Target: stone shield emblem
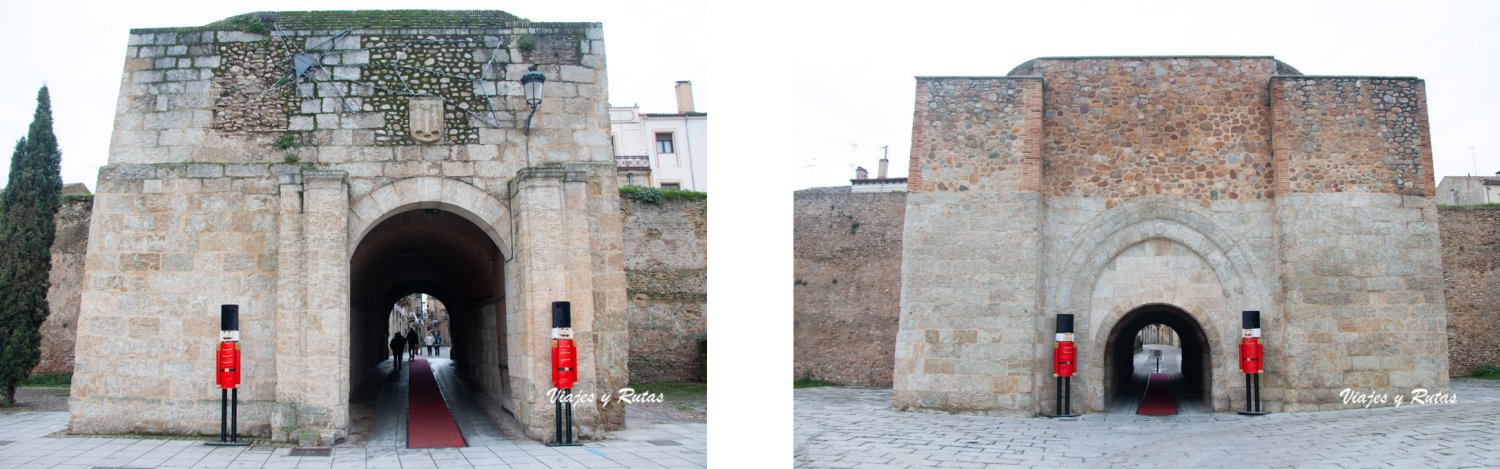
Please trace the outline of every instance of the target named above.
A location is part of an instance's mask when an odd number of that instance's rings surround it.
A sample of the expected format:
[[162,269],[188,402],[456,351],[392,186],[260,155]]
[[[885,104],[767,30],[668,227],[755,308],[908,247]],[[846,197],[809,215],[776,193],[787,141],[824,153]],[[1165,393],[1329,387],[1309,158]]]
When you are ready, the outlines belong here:
[[415,97],[409,99],[409,127],[413,139],[422,143],[433,143],[442,140],[444,133],[444,103],[442,99],[429,97]]

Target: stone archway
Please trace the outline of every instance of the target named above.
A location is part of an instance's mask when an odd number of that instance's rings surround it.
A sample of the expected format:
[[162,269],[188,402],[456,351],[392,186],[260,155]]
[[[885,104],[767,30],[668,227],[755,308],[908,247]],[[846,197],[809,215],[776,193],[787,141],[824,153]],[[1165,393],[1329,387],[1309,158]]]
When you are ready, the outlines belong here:
[[417,177],[400,180],[374,189],[351,202],[348,227],[348,252],[351,257],[362,239],[377,225],[392,216],[411,210],[435,208],[448,210],[472,223],[489,236],[499,249],[507,261],[513,258],[511,212],[506,205],[486,192],[466,183],[449,178],[435,177]]
[[453,335],[451,354],[459,374],[479,384],[483,393],[506,408],[514,408],[513,384],[509,372],[509,344],[519,332],[507,329],[509,312],[516,310],[507,291],[511,282],[510,212],[502,203],[477,188],[457,180],[442,178],[412,178],[379,187],[353,201],[349,209],[350,380],[357,385],[365,372],[387,357],[382,340],[390,335],[384,319],[395,300],[413,292],[435,295],[448,309]]
[[[1039,334],[1050,337],[1050,317],[1057,313],[1071,313],[1077,316],[1076,334],[1079,338],[1080,372],[1073,387],[1085,409],[1102,412],[1107,406],[1104,361],[1108,351],[1110,331],[1122,317],[1139,306],[1149,304],[1171,304],[1186,312],[1200,325],[1211,344],[1212,364],[1230,363],[1223,340],[1237,335],[1238,320],[1214,320],[1214,316],[1233,315],[1236,319],[1241,309],[1260,309],[1267,312],[1268,327],[1279,327],[1272,312],[1278,307],[1264,271],[1244,243],[1217,224],[1212,213],[1190,201],[1170,196],[1147,196],[1133,199],[1100,214],[1067,243],[1067,254],[1050,276],[1044,300],[1048,314],[1039,319]],[[1100,280],[1112,269],[1119,267],[1118,260],[1148,250],[1163,254],[1164,248],[1202,272],[1198,279],[1177,279],[1167,288],[1148,288],[1143,284],[1121,289]],[[1227,374],[1221,372],[1206,396],[1210,409],[1227,410],[1232,382],[1221,378]],[[1038,370],[1038,386],[1050,386],[1050,369]],[[1170,275],[1176,268],[1156,269],[1155,275]],[[1038,390],[1038,395],[1049,395],[1050,387]],[[1043,412],[1049,411],[1050,402],[1041,402]],[[1183,283],[1197,284],[1187,289]]]
[[1104,397],[1103,407],[1111,409],[1117,400],[1131,398],[1125,394],[1141,391],[1131,380],[1134,352],[1133,339],[1140,330],[1152,324],[1162,324],[1172,329],[1180,339],[1181,359],[1181,378],[1185,381],[1183,397],[1207,403],[1214,394],[1214,364],[1221,361],[1224,354],[1215,346],[1217,337],[1210,338],[1206,328],[1191,314],[1181,308],[1168,304],[1157,303],[1140,305],[1121,316],[1111,317],[1113,323],[1106,329],[1105,342],[1101,345]]

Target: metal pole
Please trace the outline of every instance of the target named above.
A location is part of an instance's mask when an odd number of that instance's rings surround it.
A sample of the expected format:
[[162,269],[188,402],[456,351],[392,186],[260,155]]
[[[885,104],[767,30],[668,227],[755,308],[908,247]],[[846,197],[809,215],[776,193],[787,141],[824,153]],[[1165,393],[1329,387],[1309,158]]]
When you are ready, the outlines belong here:
[[221,428],[220,443],[227,442],[227,420],[228,390],[221,389]]
[[237,388],[231,389],[231,442],[237,442]]
[[1245,377],[1246,384],[1245,388],[1246,396],[1246,412],[1253,412],[1255,411],[1252,406],[1253,401],[1252,398],[1252,375],[1247,373]]
[[1063,377],[1056,377],[1056,415],[1061,416],[1066,415],[1066,412],[1063,408]]
[[[571,399],[570,398],[566,404],[567,426],[566,424],[567,444],[573,444],[573,420]],[[567,389],[566,396],[571,397],[571,389]]]
[[1064,377],[1063,381],[1065,389],[1064,392],[1064,405],[1065,415],[1071,415],[1071,377]]
[[555,404],[555,436],[557,443],[561,444],[563,436],[562,422],[563,404],[560,398]]
[[1254,378],[1255,392],[1255,412],[1262,412],[1261,392],[1260,385],[1260,374],[1256,373]]

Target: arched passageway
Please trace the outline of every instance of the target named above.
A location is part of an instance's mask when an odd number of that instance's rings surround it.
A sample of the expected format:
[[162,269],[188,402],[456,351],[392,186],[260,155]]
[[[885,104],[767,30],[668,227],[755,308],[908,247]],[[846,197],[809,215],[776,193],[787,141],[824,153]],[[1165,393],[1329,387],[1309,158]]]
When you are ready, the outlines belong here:
[[[350,260],[350,377],[353,387],[359,387],[389,369],[380,365],[391,357],[387,339],[394,333],[391,312],[399,300],[414,293],[426,293],[446,306],[451,341],[444,344],[455,372],[472,385],[485,382],[481,368],[486,364],[505,363],[504,259],[499,248],[488,234],[466,218],[443,208],[419,208],[391,215],[374,227],[361,239]],[[505,402],[510,391],[508,383],[502,379],[500,389],[476,389],[497,402]]]
[[1209,341],[1201,325],[1185,311],[1170,305],[1151,304],[1138,307],[1121,318],[1110,332],[1104,356],[1105,373],[1106,407],[1115,410],[1135,410],[1121,408],[1139,402],[1146,389],[1148,377],[1157,370],[1168,375],[1179,408],[1206,411],[1208,399],[1211,395],[1212,369]]

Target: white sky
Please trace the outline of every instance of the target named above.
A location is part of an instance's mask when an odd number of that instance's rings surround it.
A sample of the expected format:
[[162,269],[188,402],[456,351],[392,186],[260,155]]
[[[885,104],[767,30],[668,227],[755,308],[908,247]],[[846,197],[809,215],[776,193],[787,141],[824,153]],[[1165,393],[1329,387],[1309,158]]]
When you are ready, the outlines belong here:
[[676,112],[674,81],[693,80],[696,107],[703,112],[713,112],[713,85],[706,82],[707,44],[698,39],[706,30],[702,0],[654,1],[647,7],[631,1],[473,1],[451,0],[411,1],[288,0],[236,1],[87,2],[0,0],[0,82],[0,177],[0,186],[4,186],[14,142],[24,135],[33,116],[37,89],[44,83],[50,87],[56,133],[63,153],[62,172],[64,182],[84,182],[94,191],[99,167],[105,165],[130,28],[197,26],[246,12],[290,10],[410,9],[498,9],[535,21],[600,22],[604,24],[611,105],[640,104],[645,112]]
[[1153,55],[1271,55],[1309,75],[1379,75],[1412,76],[1425,79],[1436,175],[1490,174],[1500,169],[1500,2],[1470,1],[1272,2],[1081,2],[1077,1],[977,2],[928,1],[905,8],[853,8],[830,4],[809,4],[797,15],[808,20],[795,39],[795,137],[797,188],[848,184],[856,164],[869,169],[874,177],[882,146],[889,145],[892,178],[907,175],[916,76],[968,75],[997,76],[1032,58],[1047,56]]

